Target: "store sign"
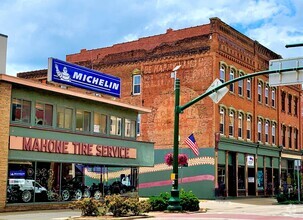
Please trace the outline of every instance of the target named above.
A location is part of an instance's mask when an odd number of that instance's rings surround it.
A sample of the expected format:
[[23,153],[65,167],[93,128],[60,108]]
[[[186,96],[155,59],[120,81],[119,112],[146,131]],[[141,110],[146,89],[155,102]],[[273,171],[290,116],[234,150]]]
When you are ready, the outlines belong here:
[[254,167],[254,156],[250,155],[248,155],[247,158],[247,166]]
[[121,97],[121,82],[120,78],[102,73],[94,70],[90,69],[77,65],[66,62],[53,58],[49,58],[48,63],[48,81],[68,85],[101,93],[109,95],[116,97]]
[[9,176],[12,177],[25,177],[25,171],[23,170],[10,170],[9,172]]
[[71,154],[92,156],[107,157],[117,158],[132,159],[136,159],[136,148],[131,148],[119,146],[112,146],[97,144],[82,143],[76,142],[71,142],[56,140],[42,139],[38,138],[24,137],[10,136],[10,150],[17,150],[28,151],[49,153],[64,154]]

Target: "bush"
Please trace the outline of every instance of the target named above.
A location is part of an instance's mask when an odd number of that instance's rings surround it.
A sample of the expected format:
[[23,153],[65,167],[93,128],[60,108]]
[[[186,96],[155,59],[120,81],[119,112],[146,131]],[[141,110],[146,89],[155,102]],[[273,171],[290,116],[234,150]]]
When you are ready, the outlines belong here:
[[74,209],[80,209],[82,213],[80,214],[83,216],[97,216],[101,215],[103,216],[106,214],[107,210],[107,208],[105,204],[92,198],[84,198],[84,199],[77,201],[75,201],[69,204],[69,208]]
[[148,199],[148,203],[149,202],[151,206],[151,210],[156,211],[162,211],[166,210],[168,205],[168,201],[170,197],[170,194],[167,192],[163,193],[162,193],[158,196],[153,196]]
[[[192,191],[187,192],[183,189],[181,189],[180,192],[180,205],[182,206],[182,210],[187,211],[196,211],[200,209],[199,206],[199,200],[192,192]],[[160,196],[153,196],[149,198],[148,202],[149,202],[151,206],[151,210],[156,211],[162,211],[167,210],[167,208],[169,204],[170,195],[167,191],[166,193],[161,193]]]
[[185,192],[185,190],[181,189],[180,194],[180,205],[182,206],[182,210],[187,211],[198,211],[200,209],[199,204],[200,201],[199,200],[192,192],[193,191]]
[[139,201],[138,197],[133,198],[129,198],[123,197],[119,195],[111,195],[105,197],[105,202],[107,206],[109,211],[113,213],[113,216],[118,217],[130,215],[139,215],[150,210],[150,206],[148,202],[146,201]]

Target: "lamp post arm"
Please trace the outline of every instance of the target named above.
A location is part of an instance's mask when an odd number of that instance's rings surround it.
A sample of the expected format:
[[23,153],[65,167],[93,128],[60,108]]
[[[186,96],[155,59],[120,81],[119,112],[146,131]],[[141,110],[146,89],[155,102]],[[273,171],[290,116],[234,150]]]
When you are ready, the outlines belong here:
[[223,83],[220,85],[211,90],[210,90],[195,98],[182,106],[179,106],[177,109],[179,113],[183,112],[186,109],[197,102],[217,91],[224,87],[228,85],[244,79],[249,78],[255,77],[261,75],[277,73],[291,71],[296,71],[303,70],[303,65],[302,67],[292,68],[283,69],[277,70],[269,70],[257,72],[250,74],[245,75],[231,80]]
[[303,43],[298,43],[296,44],[289,44],[285,45],[286,48],[295,47],[303,46]]

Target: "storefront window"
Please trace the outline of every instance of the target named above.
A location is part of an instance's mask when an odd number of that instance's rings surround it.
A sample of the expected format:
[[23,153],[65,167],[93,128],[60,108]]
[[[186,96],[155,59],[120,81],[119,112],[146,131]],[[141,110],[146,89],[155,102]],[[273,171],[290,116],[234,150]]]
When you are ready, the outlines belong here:
[[28,123],[32,122],[31,121],[31,102],[29,101],[14,98],[12,102],[12,121]]
[[259,190],[262,189],[264,189],[264,174],[263,169],[258,169],[258,174],[257,172],[258,178],[258,186],[257,186]]
[[135,128],[136,122],[133,120],[125,119],[125,137],[135,137]]
[[53,116],[53,106],[49,104],[39,103],[37,101],[36,105],[35,120],[35,124],[40,125],[52,126]]
[[106,134],[107,130],[106,132],[107,122],[107,116],[99,113],[94,113],[94,132],[104,134]]
[[218,168],[218,196],[225,196],[225,166],[223,165],[219,165]]
[[91,119],[91,113],[86,111],[78,110],[76,112],[76,130],[79,131],[83,131],[88,132],[90,131]]
[[7,203],[18,203],[49,202],[58,202],[76,200],[91,197],[98,199],[106,195],[116,193],[121,194],[133,192],[137,192],[138,178],[138,168],[130,168],[126,169],[93,165],[70,163],[40,162],[28,161],[9,161],[8,172]]
[[72,125],[73,109],[69,108],[62,107],[58,107],[57,110],[57,127],[67,129],[72,129]]
[[244,168],[246,167],[242,166],[239,166],[238,169],[238,189],[245,189],[245,170]]

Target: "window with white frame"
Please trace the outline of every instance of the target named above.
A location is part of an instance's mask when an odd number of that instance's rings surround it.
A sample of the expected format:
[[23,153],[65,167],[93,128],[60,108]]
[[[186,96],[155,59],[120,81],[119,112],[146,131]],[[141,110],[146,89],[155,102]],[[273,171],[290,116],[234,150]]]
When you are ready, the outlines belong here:
[[262,84],[260,81],[258,84],[258,102],[261,103],[262,101]]
[[272,144],[275,145],[276,143],[276,123],[273,122],[272,125],[272,130],[271,134],[272,138]]
[[247,115],[246,130],[246,136],[247,140],[251,140],[251,124],[252,120],[251,122],[252,119],[250,115]]
[[225,128],[225,110],[222,106],[220,109],[220,134],[224,135],[225,131],[224,126]]
[[225,82],[225,69],[226,69],[225,65],[221,64],[220,67],[220,78],[221,82]]
[[[241,81],[238,81],[238,94],[239,96],[243,96],[243,80],[239,80]],[[239,74],[239,77],[243,76],[243,74]]]
[[243,138],[243,113],[240,112],[238,116],[238,138]]
[[232,110],[230,110],[229,115],[229,136],[234,136],[234,121],[235,123],[234,111]]
[[126,119],[125,120],[125,137],[135,137],[136,129],[135,130],[136,124],[136,122],[134,120]]
[[265,142],[268,143],[269,141],[269,123],[270,122],[266,121],[265,126]]
[[276,102],[275,104],[276,96],[276,91],[274,87],[272,90],[271,96],[272,106],[274,109],[276,104]]
[[266,85],[265,90],[265,104],[268,105],[269,103],[269,89],[268,85]]
[[261,142],[262,140],[262,121],[260,118],[258,121],[258,141]]
[[141,94],[141,75],[133,75],[133,95],[137,95]]
[[110,134],[112,135],[116,135],[121,136],[122,124],[122,119],[119,117],[114,116],[110,116]]
[[246,84],[247,98],[250,99],[251,99],[251,80],[252,79],[248,78]]
[[139,114],[137,115],[137,119],[136,132],[137,136],[140,136],[141,132],[141,114]]
[[[232,80],[234,79],[235,72],[234,69],[231,68],[230,71],[230,75],[229,79]],[[234,92],[234,83],[233,83],[231,84],[230,85],[230,89],[229,90],[230,92]]]

